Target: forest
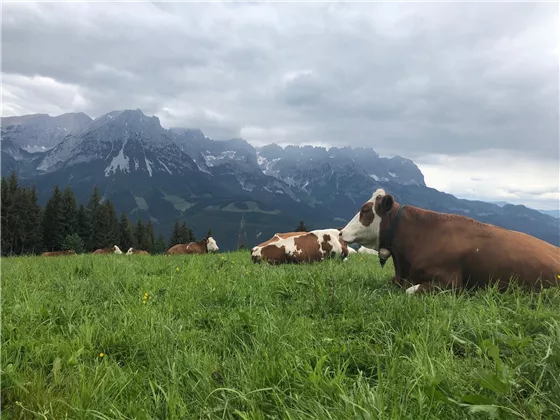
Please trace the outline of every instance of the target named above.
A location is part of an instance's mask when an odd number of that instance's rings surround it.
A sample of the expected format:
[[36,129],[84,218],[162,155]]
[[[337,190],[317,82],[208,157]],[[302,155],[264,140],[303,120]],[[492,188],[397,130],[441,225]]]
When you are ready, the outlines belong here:
[[15,172],[6,177],[1,178],[1,251],[3,256],[16,255],[32,255],[47,251],[56,251],[72,249],[77,253],[88,253],[100,248],[112,247],[116,243],[124,253],[131,247],[148,251],[155,254],[162,253],[175,244],[196,241],[194,232],[183,222],[176,221],[167,243],[162,232],[156,237],[152,222],[139,219],[134,223],[124,211],[119,218],[111,201],[102,199],[98,187],[94,187],[88,202],[84,204],[78,204],[71,188],[67,186],[63,189],[55,186],[49,199],[44,208],[38,203],[36,187],[21,186]]

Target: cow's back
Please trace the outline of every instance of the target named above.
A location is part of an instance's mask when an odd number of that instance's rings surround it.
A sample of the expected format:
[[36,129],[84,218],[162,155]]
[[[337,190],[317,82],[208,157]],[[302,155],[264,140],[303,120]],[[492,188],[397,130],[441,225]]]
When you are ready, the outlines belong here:
[[170,255],[185,254],[201,254],[207,252],[203,245],[195,242],[192,242],[187,244],[178,244],[170,248],[167,253]]
[[168,249],[167,254],[172,255],[182,254],[186,253],[185,250],[185,248],[189,245],[187,244],[177,244]]
[[[530,235],[479,222],[469,218],[455,217],[447,221],[429,226],[417,226],[413,234],[422,239],[416,247],[410,264],[421,272],[429,272],[434,270],[442,272],[456,273],[461,276],[464,285],[468,287],[482,287],[500,279],[498,288],[503,289],[510,283],[510,279],[518,274],[519,278],[516,282],[525,287],[533,288],[540,277],[549,284],[560,284],[560,248],[543,241]],[[411,235],[407,240],[413,240]]]
[[509,283],[512,276],[519,276],[519,283],[525,287],[532,288],[537,285],[540,278],[545,286],[560,285],[560,248],[532,236],[519,232],[504,229],[486,224],[484,231],[473,233],[470,245],[465,256],[466,266],[463,273],[466,281],[469,277],[474,285],[483,285],[494,279],[501,278],[500,285],[504,287]]

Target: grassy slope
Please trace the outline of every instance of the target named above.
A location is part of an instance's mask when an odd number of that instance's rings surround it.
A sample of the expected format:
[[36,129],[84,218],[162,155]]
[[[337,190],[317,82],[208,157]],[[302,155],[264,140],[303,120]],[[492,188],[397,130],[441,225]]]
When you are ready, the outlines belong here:
[[[560,414],[560,290],[550,290],[538,295],[514,292],[501,295],[491,291],[456,296],[446,293],[437,296],[409,297],[390,286],[391,266],[380,269],[376,257],[354,254],[347,263],[333,262],[312,265],[275,267],[251,264],[248,252],[210,256],[168,257],[84,256],[52,258],[2,258],[2,414],[7,418],[37,418],[33,413],[42,413],[45,418],[264,418],[268,415],[284,418],[365,418],[426,419],[472,418],[471,409],[482,410],[473,418],[484,418],[495,412],[505,418],[558,418]],[[467,401],[504,407],[460,405],[463,396]],[[150,295],[145,305],[142,298],[146,291]]]

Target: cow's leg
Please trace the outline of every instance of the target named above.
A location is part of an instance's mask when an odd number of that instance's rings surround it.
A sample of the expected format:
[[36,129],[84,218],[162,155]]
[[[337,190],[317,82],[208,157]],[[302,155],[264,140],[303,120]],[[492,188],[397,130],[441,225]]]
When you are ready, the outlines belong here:
[[393,262],[395,269],[395,275],[392,279],[392,283],[396,285],[401,288],[408,288],[414,284],[410,279],[410,266],[406,263],[401,260],[398,255],[393,254],[392,259],[393,257]]
[[426,273],[422,275],[413,275],[417,273],[413,273],[412,277],[416,280],[414,285],[407,288],[406,291],[407,294],[418,294],[427,293],[440,290],[456,290],[462,288],[463,283],[461,274],[455,271],[440,271],[436,273],[429,275]]

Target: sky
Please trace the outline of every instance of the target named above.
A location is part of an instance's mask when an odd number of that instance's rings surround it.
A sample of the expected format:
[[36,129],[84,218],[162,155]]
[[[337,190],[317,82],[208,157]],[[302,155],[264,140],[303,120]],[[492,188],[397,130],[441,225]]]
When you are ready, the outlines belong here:
[[559,71],[559,3],[326,3],[157,3],[3,3],[2,15],[2,116],[44,113],[52,115],[82,111],[94,118],[113,110],[138,108],[148,115],[157,115],[164,127],[200,128],[209,138],[222,139],[241,136],[257,147],[269,143],[372,147],[382,156],[400,155],[414,160],[423,172],[427,185],[463,198],[510,202],[540,209],[560,208]]

